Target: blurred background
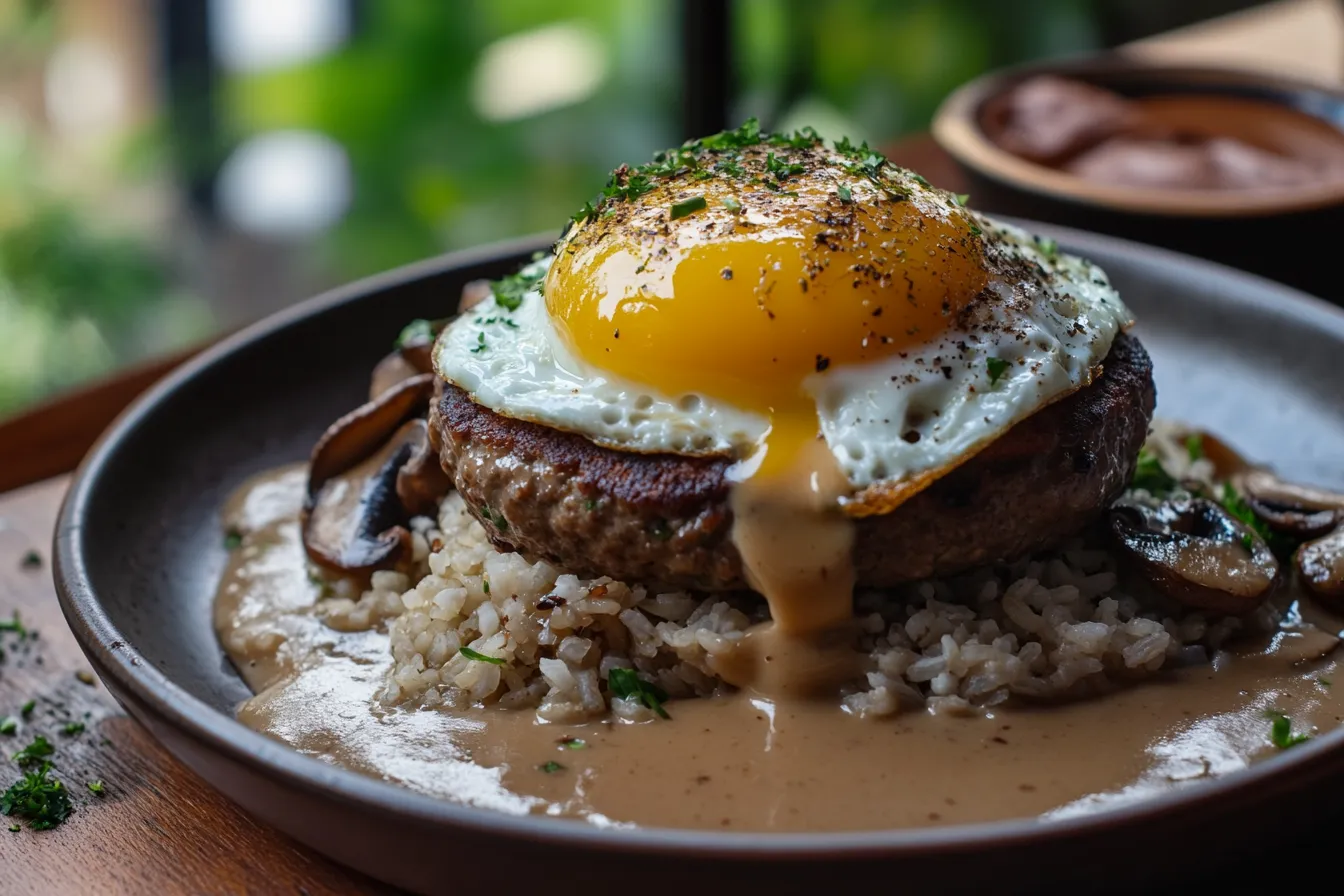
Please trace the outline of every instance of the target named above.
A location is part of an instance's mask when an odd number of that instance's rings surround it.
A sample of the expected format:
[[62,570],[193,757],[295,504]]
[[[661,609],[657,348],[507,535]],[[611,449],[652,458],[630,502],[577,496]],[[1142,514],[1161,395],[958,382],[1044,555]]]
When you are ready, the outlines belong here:
[[923,128],[947,91],[984,70],[1019,61],[1091,51],[1252,5],[1234,0],[488,0],[0,0],[0,418],[51,393],[150,356],[189,346],[335,284],[440,252],[560,226],[616,165],[755,114],[772,130],[811,124],[824,134],[887,143]]

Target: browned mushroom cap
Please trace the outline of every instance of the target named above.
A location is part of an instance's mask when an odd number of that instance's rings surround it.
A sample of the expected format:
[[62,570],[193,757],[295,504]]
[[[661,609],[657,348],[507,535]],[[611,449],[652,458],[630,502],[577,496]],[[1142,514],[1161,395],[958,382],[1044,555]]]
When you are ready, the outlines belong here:
[[324,433],[313,448],[310,459],[308,498],[312,501],[327,479],[352,467],[375,452],[406,422],[424,413],[432,396],[434,379],[433,374],[422,374],[403,381],[335,421]]
[[404,380],[333,423],[314,447],[310,461],[308,487],[303,516],[303,541],[309,557],[318,564],[344,572],[359,573],[394,565],[403,559],[410,543],[410,533],[402,526],[413,512],[404,505],[398,492],[398,476],[411,459],[424,452],[428,441],[427,425],[422,418],[432,397],[434,375],[423,374]]
[[403,424],[383,446],[351,467],[328,478],[319,486],[304,517],[303,540],[307,554],[315,563],[342,572],[360,574],[395,565],[408,556],[411,549],[411,534],[403,524],[408,516],[396,489],[398,474],[419,446],[427,440],[425,420],[414,419]]
[[1305,589],[1329,608],[1336,611],[1344,611],[1344,527],[1340,527],[1325,537],[1303,545],[1297,555],[1297,565],[1301,583]]
[[1246,502],[1261,520],[1276,531],[1303,539],[1316,538],[1332,530],[1344,520],[1344,495],[1313,487],[1286,482],[1267,470],[1255,469],[1245,471],[1234,478],[1234,483]]
[[384,357],[374,368],[370,381],[369,400],[373,401],[404,381],[429,371],[418,369],[416,365],[405,358],[401,350],[396,350]]
[[1246,615],[1271,596],[1282,580],[1280,566],[1271,551],[1251,529],[1228,514],[1222,507],[1203,498],[1172,500],[1155,508],[1137,504],[1118,504],[1111,510],[1111,531],[1124,553],[1154,589],[1190,607],[1233,615]]

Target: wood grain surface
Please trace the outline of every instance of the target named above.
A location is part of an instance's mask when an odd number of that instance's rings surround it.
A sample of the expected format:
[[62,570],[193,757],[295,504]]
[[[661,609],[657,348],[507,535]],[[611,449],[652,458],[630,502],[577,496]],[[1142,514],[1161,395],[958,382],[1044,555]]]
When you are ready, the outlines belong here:
[[[54,775],[66,785],[76,811],[57,829],[36,832],[14,818],[0,819],[0,892],[6,896],[161,894],[311,894],[390,893],[389,889],[334,864],[247,816],[163,751],[136,722],[127,716],[92,675],[58,608],[49,565],[51,532],[69,477],[61,477],[0,496],[0,619],[9,620],[16,611],[30,636],[0,633],[0,718],[19,715],[24,702],[35,700],[35,709],[14,735],[0,735],[0,791],[21,775],[10,756],[40,733],[56,746]],[[97,797],[86,786],[91,781],[104,781],[105,793]],[[82,733],[66,735],[62,729],[71,722],[85,724]]]

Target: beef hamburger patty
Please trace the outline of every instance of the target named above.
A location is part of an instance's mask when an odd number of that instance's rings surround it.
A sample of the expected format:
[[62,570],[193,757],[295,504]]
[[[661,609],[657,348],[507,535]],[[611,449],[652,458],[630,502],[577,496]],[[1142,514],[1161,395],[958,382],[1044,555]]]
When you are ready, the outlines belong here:
[[[444,469],[496,546],[548,561],[574,573],[706,590],[745,589],[740,560],[732,541],[727,458],[632,453],[599,446],[582,436],[503,416],[475,403],[459,387],[440,381],[438,399],[431,405],[430,428]],[[1156,401],[1150,359],[1138,340],[1122,333],[1114,342],[1100,376],[1091,384],[1021,422],[979,454],[890,512],[866,515],[862,492],[846,508],[856,518],[855,569],[860,586],[883,587],[931,576],[938,576],[1052,547],[1084,527],[1127,486]]]

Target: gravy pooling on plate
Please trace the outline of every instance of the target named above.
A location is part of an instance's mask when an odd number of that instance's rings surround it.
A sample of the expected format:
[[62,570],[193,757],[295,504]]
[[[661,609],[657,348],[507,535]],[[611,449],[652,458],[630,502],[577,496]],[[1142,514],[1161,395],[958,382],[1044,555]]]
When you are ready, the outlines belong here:
[[1330,606],[1344,587],[1344,496],[1294,489],[1200,433],[1151,424],[1155,398],[1151,363],[1123,303],[1100,268],[1018,228],[969,210],[966,202],[848,139],[827,144],[812,130],[769,136],[753,122],[619,169],[552,248],[484,291],[468,289],[456,319],[413,325],[373,373],[369,400],[328,427],[307,465],[245,486],[228,511],[242,545],[220,589],[216,628],[258,694],[241,709],[248,723],[308,753],[475,805],[620,823],[798,830],[873,828],[1079,811],[1242,767],[1264,749],[1287,748],[1333,719],[1332,661],[1339,625],[1296,596],[1297,583]]
[[1057,818],[1144,798],[1240,769],[1274,751],[1274,711],[1289,719],[1292,736],[1335,728],[1344,714],[1333,651],[1341,620],[1297,604],[1282,629],[1215,656],[1211,664],[1187,667],[1099,699],[1057,705],[998,707],[981,719],[914,712],[891,720],[863,720],[831,704],[805,700],[770,701],[744,694],[669,703],[672,720],[638,724],[605,721],[574,725],[539,723],[532,713],[493,708],[442,710],[382,706],[377,699],[392,662],[386,634],[372,630],[341,633],[322,619],[323,586],[307,572],[298,519],[306,470],[297,466],[266,473],[240,487],[225,511],[225,523],[242,537],[220,585],[214,624],[231,659],[257,694],[239,709],[240,720],[306,754],[424,792],[484,809],[582,818],[592,823],[773,831],[878,829],[992,820],[1038,814]]

